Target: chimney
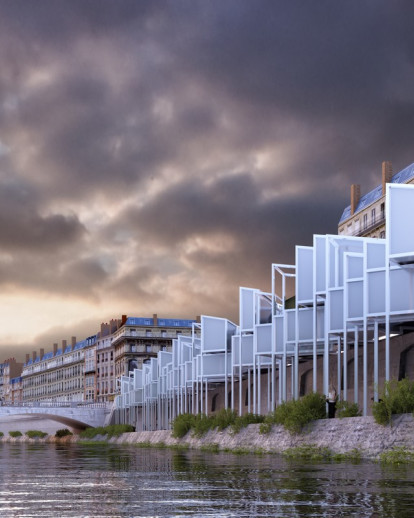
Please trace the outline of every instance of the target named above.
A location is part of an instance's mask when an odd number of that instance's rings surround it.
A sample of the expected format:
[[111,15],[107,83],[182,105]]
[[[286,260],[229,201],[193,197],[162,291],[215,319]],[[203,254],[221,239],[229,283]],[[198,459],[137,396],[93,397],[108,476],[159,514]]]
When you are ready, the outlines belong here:
[[40,360],[43,358],[44,354],[44,348],[40,348],[40,350],[39,354]]
[[101,335],[102,337],[106,336],[110,334],[110,329],[108,323],[101,323]]
[[122,315],[122,320],[121,325],[124,325],[126,323],[127,319],[127,315]]
[[53,355],[56,356],[58,348],[58,344],[56,343],[54,343],[53,346]]
[[67,342],[66,340],[62,340],[62,352],[63,354],[67,346]]
[[76,337],[74,336],[71,337],[71,341],[72,349],[76,344]]
[[392,167],[392,163],[389,161],[386,161],[382,162],[382,195],[385,195],[386,189],[386,184],[391,182],[391,181],[393,174]]
[[360,199],[360,185],[358,184],[352,184],[351,187],[351,215],[354,215],[356,209]]
[[29,362],[30,358],[30,354],[26,353],[25,358],[26,356],[26,360],[25,363],[27,364]]
[[153,325],[156,326],[158,325],[158,318],[157,314],[153,314]]
[[37,355],[36,351],[32,351],[32,360],[35,361],[37,356]]
[[108,334],[111,334],[115,332],[120,326],[120,320],[118,319],[111,319],[110,321]]

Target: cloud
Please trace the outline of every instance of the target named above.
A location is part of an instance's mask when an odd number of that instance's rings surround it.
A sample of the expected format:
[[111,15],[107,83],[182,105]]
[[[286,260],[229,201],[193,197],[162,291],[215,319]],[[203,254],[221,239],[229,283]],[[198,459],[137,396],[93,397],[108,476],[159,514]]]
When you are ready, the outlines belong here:
[[[410,2],[317,2],[259,0],[255,2],[147,1],[102,2],[98,0],[48,1],[3,0],[0,6],[0,282],[4,295],[28,303],[25,315],[38,311],[31,301],[50,297],[75,319],[96,321],[123,313],[191,317],[205,312],[237,318],[238,285],[270,289],[270,263],[293,261],[295,244],[312,244],[312,233],[334,233],[344,206],[349,203],[349,184],[360,183],[364,193],[379,183],[381,160],[393,160],[395,172],[412,162],[414,36],[410,23],[414,9]],[[40,325],[53,329],[64,312],[53,312],[45,302],[49,315]],[[32,325],[26,343],[41,335]]]

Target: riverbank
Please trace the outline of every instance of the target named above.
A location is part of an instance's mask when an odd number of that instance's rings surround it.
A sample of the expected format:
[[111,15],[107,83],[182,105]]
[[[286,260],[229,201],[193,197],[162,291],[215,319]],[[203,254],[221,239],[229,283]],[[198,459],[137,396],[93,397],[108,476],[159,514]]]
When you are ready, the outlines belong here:
[[[217,450],[234,451],[245,451],[265,453],[282,453],[289,449],[312,445],[318,448],[328,448],[333,454],[345,454],[358,450],[362,458],[373,459],[385,452],[398,448],[404,448],[414,452],[414,420],[412,414],[401,414],[393,417],[392,426],[383,426],[376,424],[372,417],[358,417],[338,419],[326,419],[313,422],[300,434],[292,435],[281,426],[274,425],[270,433],[266,434],[259,434],[260,424],[251,424],[236,434],[227,429],[222,431],[210,430],[203,437],[199,438],[192,436],[191,432],[181,439],[173,438],[170,430],[164,430],[149,432],[132,432],[108,439],[104,437],[95,438],[109,443],[118,445],[127,444],[145,446],[181,447],[195,449],[204,449],[213,448]],[[1,438],[1,442],[78,442],[82,440],[78,435],[58,439],[51,435],[43,439],[31,439],[24,435],[20,438],[14,438],[6,435]]]

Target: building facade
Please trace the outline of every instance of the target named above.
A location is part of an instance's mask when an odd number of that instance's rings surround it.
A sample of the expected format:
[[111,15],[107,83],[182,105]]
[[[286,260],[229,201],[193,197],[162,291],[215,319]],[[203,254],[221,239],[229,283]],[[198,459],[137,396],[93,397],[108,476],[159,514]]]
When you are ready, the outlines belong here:
[[15,358],[8,358],[2,365],[0,372],[2,386],[2,390],[1,399],[3,403],[8,404],[12,404],[14,395],[13,394],[12,379],[20,376],[23,368],[23,363],[17,362]]
[[[101,324],[101,329],[97,334],[80,341],[73,337],[69,346],[64,339],[60,348],[56,342],[52,351],[45,352],[44,348],[26,355],[26,362],[16,370],[16,361],[7,360],[0,371],[5,402],[10,403],[18,397],[24,402],[47,401],[62,403],[83,401],[88,402],[103,402],[112,401],[119,390],[116,377],[127,374],[153,357],[161,350],[171,350],[172,340],[179,334],[190,334],[193,320],[169,319],[159,319],[155,313],[152,318],[123,317]],[[12,384],[11,380],[21,374],[21,379]],[[12,398],[12,389],[15,389],[15,394]]]
[[127,376],[136,369],[141,368],[143,364],[156,357],[159,351],[171,351],[172,341],[180,335],[191,335],[192,325],[196,320],[168,319],[159,318],[155,313],[152,318],[129,318],[123,317],[123,321],[120,327],[113,335],[113,339],[112,344],[114,348],[115,370],[115,377],[119,378],[124,375]]
[[45,353],[41,348],[38,355],[34,350],[31,359],[28,354],[22,372],[23,402],[44,401],[51,401],[59,403],[85,400],[85,349],[96,342],[96,335],[78,342],[72,336],[71,345],[67,344],[66,340],[62,341],[61,349],[55,343],[53,351]]
[[392,164],[388,161],[382,163],[382,182],[371,191],[361,197],[360,185],[354,184],[351,187],[351,194],[350,205],[345,208],[338,224],[338,234],[342,235],[381,238],[385,238],[386,228],[385,230],[386,216],[386,184],[414,184],[414,164],[410,165],[401,171],[393,175]]

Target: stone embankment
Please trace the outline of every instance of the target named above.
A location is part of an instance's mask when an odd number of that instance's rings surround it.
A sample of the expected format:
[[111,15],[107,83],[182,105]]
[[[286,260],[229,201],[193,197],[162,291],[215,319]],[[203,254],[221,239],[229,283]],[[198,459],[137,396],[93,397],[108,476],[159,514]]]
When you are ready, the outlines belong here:
[[[255,452],[281,453],[286,449],[310,445],[329,448],[333,453],[347,453],[357,449],[363,458],[375,458],[385,451],[402,447],[414,452],[414,420],[411,414],[395,415],[391,426],[383,426],[376,424],[372,417],[356,417],[352,418],[319,420],[312,423],[300,434],[292,435],[281,426],[273,426],[270,434],[260,434],[259,430],[260,424],[251,424],[236,434],[232,433],[230,429],[222,431],[210,431],[201,438],[192,437],[191,432],[181,439],[173,438],[170,431],[136,432],[126,433],[108,440],[110,444],[138,444],[188,447],[194,449],[200,449],[214,445],[223,450],[241,450]],[[75,435],[59,440],[52,436],[42,439],[30,439],[24,436],[20,438],[2,437],[1,442],[78,442],[80,437]]]
[[109,439],[111,443],[122,444],[147,443],[154,445],[161,442],[167,446],[180,445],[198,449],[211,445],[217,445],[219,449],[234,450],[240,449],[254,451],[260,451],[276,453],[281,452],[289,448],[310,445],[329,448],[333,453],[348,453],[355,449],[359,450],[363,458],[375,458],[383,452],[399,447],[414,451],[414,420],[411,414],[395,415],[391,426],[382,426],[375,423],[373,417],[361,417],[319,420],[312,423],[300,434],[292,435],[281,426],[274,425],[269,434],[260,434],[259,430],[260,424],[252,424],[233,435],[230,430],[218,431],[210,431],[201,438],[191,437],[191,432],[181,439],[174,439],[169,431],[140,432],[128,433],[116,438]]

